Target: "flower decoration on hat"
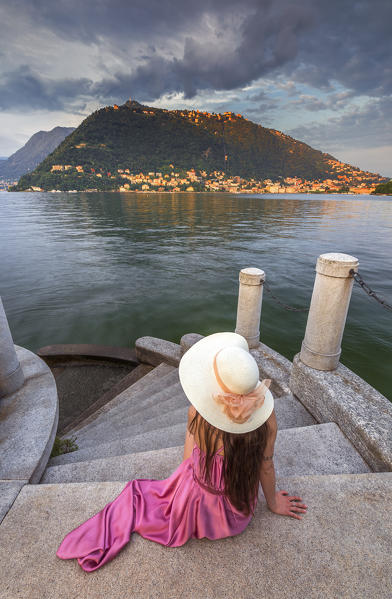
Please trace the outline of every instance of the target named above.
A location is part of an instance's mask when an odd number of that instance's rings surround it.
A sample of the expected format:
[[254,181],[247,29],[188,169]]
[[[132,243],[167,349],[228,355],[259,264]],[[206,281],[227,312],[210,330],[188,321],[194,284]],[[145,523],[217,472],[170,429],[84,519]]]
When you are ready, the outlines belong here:
[[216,379],[223,392],[213,394],[213,398],[221,407],[226,416],[232,421],[238,424],[242,424],[248,421],[252,414],[263,405],[266,392],[271,382],[271,379],[264,379],[262,384],[257,385],[255,389],[248,393],[244,394],[232,392],[224,383],[219,375],[216,360],[217,353],[214,358],[213,367]]

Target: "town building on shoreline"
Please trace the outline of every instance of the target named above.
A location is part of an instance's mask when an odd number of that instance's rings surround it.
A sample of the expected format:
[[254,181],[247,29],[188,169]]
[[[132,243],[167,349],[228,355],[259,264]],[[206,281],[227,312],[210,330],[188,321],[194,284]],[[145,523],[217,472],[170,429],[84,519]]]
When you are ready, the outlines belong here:
[[[324,180],[318,179],[314,180],[297,177],[282,177],[277,180],[268,179],[246,178],[229,174],[223,171],[215,170],[209,173],[205,170],[198,170],[194,168],[187,170],[176,169],[172,164],[160,171],[132,172],[131,168],[120,168],[109,171],[102,168],[89,168],[82,165],[57,164],[52,166],[51,172],[62,177],[62,181],[67,184],[60,188],[46,189],[46,191],[97,191],[101,190],[127,192],[133,191],[148,192],[171,192],[194,191],[259,194],[264,193],[342,193],[367,194],[371,193],[379,181],[374,179],[374,173],[358,173],[343,163],[336,163],[336,176]],[[42,187],[32,186],[28,191],[45,191]]]

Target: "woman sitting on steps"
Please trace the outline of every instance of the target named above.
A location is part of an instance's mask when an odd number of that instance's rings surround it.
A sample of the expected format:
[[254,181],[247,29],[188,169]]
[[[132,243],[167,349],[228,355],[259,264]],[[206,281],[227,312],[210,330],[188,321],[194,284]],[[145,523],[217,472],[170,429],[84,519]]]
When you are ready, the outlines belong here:
[[243,336],[233,333],[216,333],[201,339],[184,354],[179,364],[179,378],[184,391],[190,402],[183,460],[177,469],[165,480],[137,479],[129,481],[119,495],[99,512],[66,535],[55,554],[62,559],[76,558],[83,569],[88,572],[94,571],[114,558],[130,539],[132,532],[136,532],[145,538],[169,547],[179,547],[192,538],[218,539],[242,533],[252,518],[257,502],[260,481],[269,509],[275,513],[301,519],[307,508],[299,496],[289,496],[286,491],[276,491],[273,457],[277,428],[273,397],[269,390],[270,380],[259,381],[258,367]]

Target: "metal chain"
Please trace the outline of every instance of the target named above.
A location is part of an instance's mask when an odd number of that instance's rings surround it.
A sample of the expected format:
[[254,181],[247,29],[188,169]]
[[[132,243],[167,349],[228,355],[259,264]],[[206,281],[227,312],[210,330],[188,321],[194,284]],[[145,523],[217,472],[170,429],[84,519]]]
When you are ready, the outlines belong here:
[[[368,286],[359,273],[354,271],[352,268],[349,272],[355,280],[369,296],[373,298],[384,308],[388,310],[392,311],[392,306],[390,305],[384,300],[378,297],[376,293]],[[288,305],[284,303],[280,300],[272,293],[268,283],[264,280],[263,286],[272,298],[285,309],[298,312],[307,312],[310,308],[296,308]]]
[[382,305],[382,307],[388,310],[392,311],[392,306],[390,305],[384,300],[378,297],[376,293],[367,285],[359,273],[354,271],[354,268],[349,271],[355,280],[370,297],[372,297],[378,302]]
[[289,306],[285,304],[274,295],[271,291],[266,281],[263,282],[263,287],[265,287],[267,292],[268,292],[275,301],[287,310],[289,310],[299,312],[306,312],[310,309],[308,308],[297,308]]

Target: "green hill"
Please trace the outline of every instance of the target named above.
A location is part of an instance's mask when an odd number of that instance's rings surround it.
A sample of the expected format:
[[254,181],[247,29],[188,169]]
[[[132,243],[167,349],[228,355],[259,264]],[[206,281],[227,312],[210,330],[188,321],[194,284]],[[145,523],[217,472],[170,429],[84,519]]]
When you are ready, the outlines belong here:
[[375,189],[372,193],[374,195],[392,195],[392,180],[389,181],[389,182],[382,184],[377,185]]
[[[226,175],[258,180],[294,177],[311,180],[323,180],[336,177],[338,167],[342,165],[331,156],[321,152],[278,131],[265,128],[233,113],[218,114],[183,110],[172,111],[144,106],[134,101],[129,101],[123,105],[106,107],[93,113],[70,135],[32,172],[22,177],[14,190],[24,190],[34,187],[46,190],[57,189],[117,189],[124,181],[118,172],[127,169],[130,173],[149,172],[171,173],[173,169],[180,173],[192,168],[209,174],[215,171],[223,171]],[[350,167],[352,176],[363,172],[357,169]],[[374,182],[379,183],[382,179],[374,174]]]

